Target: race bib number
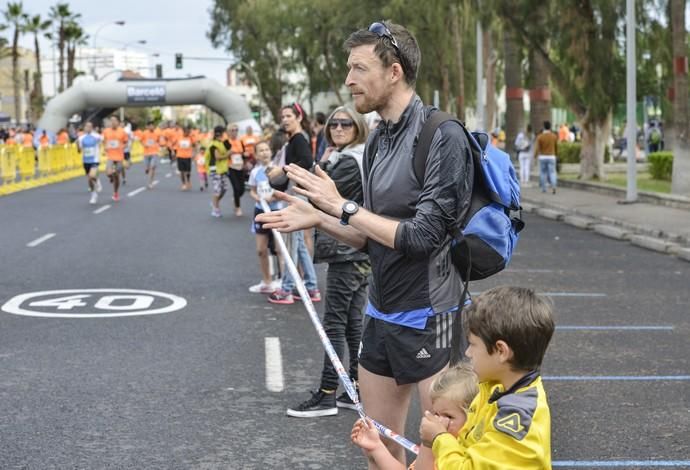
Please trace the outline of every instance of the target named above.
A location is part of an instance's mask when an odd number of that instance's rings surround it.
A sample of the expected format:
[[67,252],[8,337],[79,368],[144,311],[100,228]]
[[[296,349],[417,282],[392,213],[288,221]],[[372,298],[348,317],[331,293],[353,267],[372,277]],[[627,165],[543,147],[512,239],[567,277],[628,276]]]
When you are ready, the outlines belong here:
[[83,150],[83,156],[86,157],[95,157],[97,153],[97,148],[95,147],[84,147]]
[[265,199],[266,200],[270,199],[273,195],[273,189],[270,185],[268,181],[261,181],[257,183],[257,193],[261,199]]
[[231,165],[232,169],[239,170],[243,169],[244,162],[243,158],[241,154],[232,154],[231,157]]
[[189,140],[180,140],[180,148],[190,148],[191,146],[191,144]]
[[153,139],[147,139],[146,144],[149,147],[151,147],[155,145],[155,140]]
[[107,141],[107,147],[110,149],[116,149],[120,147],[120,142],[121,141],[112,139]]

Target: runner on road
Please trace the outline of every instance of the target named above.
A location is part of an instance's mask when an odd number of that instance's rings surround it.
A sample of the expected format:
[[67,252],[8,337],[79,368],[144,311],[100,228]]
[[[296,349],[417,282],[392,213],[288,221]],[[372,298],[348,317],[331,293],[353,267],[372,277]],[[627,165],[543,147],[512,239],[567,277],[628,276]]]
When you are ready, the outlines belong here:
[[239,127],[235,124],[228,125],[228,138],[224,143],[225,147],[228,152],[228,162],[229,168],[228,173],[229,179],[233,189],[233,193],[236,216],[242,216],[242,211],[240,205],[241,196],[245,193],[245,174],[244,170],[245,164],[245,149],[241,139],[238,138]]
[[103,137],[94,131],[92,123],[87,121],[84,127],[84,134],[79,137],[77,141],[77,145],[82,155],[84,169],[87,177],[89,189],[91,193],[89,204],[96,204],[101,187],[98,177],[98,173],[100,146]]
[[182,184],[181,189],[183,191],[187,191],[191,189],[191,183],[190,179],[191,171],[191,163],[196,142],[192,136],[189,128],[185,128],[183,131],[183,135],[178,138],[175,143],[175,151],[177,158],[177,166],[179,171]]
[[224,132],[223,126],[215,126],[213,134],[213,139],[206,151],[205,158],[211,178],[213,191],[211,216],[218,218],[221,217],[219,205],[220,201],[229,187],[228,170],[228,154],[222,139]]
[[161,136],[159,131],[156,127],[155,129],[153,121],[148,121],[146,130],[141,135],[141,141],[143,146],[144,152],[145,174],[148,174],[148,181],[147,188],[152,189],[155,176],[155,171],[158,163],[160,148],[159,141]]
[[120,171],[124,164],[124,150],[128,141],[128,137],[125,131],[120,126],[119,119],[115,116],[111,116],[110,121],[110,126],[103,131],[103,137],[105,144],[107,161],[106,170],[108,176],[113,185],[113,194],[112,199],[116,202],[120,200],[119,194],[120,182]]

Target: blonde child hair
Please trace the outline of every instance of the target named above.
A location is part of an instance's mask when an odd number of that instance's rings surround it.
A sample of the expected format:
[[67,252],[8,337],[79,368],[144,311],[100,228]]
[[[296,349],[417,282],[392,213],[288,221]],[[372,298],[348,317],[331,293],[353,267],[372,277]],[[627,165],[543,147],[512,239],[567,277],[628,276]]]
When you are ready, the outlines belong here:
[[478,394],[478,379],[472,368],[471,364],[465,362],[461,362],[451,367],[435,378],[430,387],[430,397],[433,402],[441,397],[448,399],[466,412],[475,396]]

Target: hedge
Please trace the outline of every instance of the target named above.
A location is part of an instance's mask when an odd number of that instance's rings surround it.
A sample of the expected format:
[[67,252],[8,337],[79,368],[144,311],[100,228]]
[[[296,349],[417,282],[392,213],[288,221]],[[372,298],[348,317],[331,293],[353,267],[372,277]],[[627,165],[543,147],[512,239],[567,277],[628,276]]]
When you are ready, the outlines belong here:
[[671,181],[672,177],[673,160],[673,156],[672,152],[664,151],[656,152],[649,154],[647,158],[648,162],[648,170],[653,179]]
[[[581,145],[580,143],[559,142],[557,151],[558,163],[580,163]],[[604,158],[604,162],[611,162],[611,154],[608,144],[605,148]]]

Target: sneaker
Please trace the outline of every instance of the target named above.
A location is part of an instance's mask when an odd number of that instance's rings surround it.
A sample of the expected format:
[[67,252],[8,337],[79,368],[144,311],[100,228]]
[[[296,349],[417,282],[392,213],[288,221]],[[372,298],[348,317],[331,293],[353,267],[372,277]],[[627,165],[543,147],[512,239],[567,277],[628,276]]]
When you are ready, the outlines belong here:
[[242,208],[235,208],[235,216],[239,217],[243,215],[243,213],[241,209]]
[[336,399],[336,403],[337,407],[341,408],[345,408],[353,410],[357,409],[354,403],[350,398],[347,392],[342,392]]
[[120,200],[119,193],[115,192],[114,194],[113,192],[112,200],[116,202],[118,202]]
[[221,213],[219,209],[214,209],[216,208],[212,209],[211,214],[212,217],[219,218],[221,217]]
[[250,286],[248,290],[252,293],[271,294],[277,289],[273,287],[272,284],[265,284],[263,281],[255,285],[251,286]]
[[292,294],[286,291],[280,289],[275,291],[268,297],[268,302],[276,304],[294,304],[294,299]]
[[334,392],[326,393],[322,390],[315,392],[311,392],[311,398],[301,403],[295,407],[287,409],[287,416],[306,418],[313,417],[330,416],[338,414],[338,409],[336,405],[335,394]]
[[[309,295],[312,302],[318,302],[322,300],[321,297],[320,291],[317,289],[307,289],[307,291]],[[293,289],[292,296],[298,300],[301,299],[300,295],[297,289]]]
[[271,282],[271,287],[273,287],[275,291],[280,289],[282,285],[282,281],[280,279],[276,279]]
[[97,192],[93,191],[91,194],[90,200],[89,203],[92,204],[92,205],[97,203],[98,196]]
[[96,186],[95,188],[97,193],[100,193],[102,190],[102,186],[99,178],[97,178],[96,181]]

